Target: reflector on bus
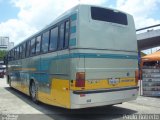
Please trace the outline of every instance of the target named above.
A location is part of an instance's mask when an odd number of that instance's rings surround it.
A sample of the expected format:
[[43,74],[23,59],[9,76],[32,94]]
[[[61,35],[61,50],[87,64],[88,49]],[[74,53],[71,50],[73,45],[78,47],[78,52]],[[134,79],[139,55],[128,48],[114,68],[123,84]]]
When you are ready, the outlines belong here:
[[85,87],[85,72],[77,72],[76,75],[76,81],[75,86],[78,87]]

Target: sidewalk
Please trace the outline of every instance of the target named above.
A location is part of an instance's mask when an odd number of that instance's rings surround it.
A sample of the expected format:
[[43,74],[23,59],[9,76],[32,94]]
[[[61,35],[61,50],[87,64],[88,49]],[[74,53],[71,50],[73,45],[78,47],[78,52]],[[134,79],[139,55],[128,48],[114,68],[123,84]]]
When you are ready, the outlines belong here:
[[145,106],[149,106],[153,107],[160,108],[160,97],[150,97],[138,96],[138,98],[136,100],[132,101],[128,102],[130,103],[133,103]]
[[0,78],[0,87],[9,87],[8,83],[7,85],[6,75],[4,78]]

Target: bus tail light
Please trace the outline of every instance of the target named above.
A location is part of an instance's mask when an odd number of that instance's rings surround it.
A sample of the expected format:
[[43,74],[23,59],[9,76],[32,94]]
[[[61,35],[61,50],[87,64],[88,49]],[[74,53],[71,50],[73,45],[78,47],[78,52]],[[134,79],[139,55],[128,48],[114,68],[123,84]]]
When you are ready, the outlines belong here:
[[85,87],[85,72],[77,72],[76,75],[76,79],[75,86],[78,87]]
[[80,94],[80,97],[85,97],[85,94]]

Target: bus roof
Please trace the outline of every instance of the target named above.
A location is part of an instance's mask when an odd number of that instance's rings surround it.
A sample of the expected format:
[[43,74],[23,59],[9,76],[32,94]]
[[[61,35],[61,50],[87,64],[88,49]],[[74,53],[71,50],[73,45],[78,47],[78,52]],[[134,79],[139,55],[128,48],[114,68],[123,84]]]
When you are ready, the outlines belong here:
[[128,15],[129,14],[122,11],[115,9],[107,7],[95,5],[83,4],[79,4],[77,5],[63,13],[55,19],[49,24],[47,25],[43,28],[32,35],[28,37],[24,40],[18,44],[13,48],[10,50],[10,51],[15,48],[21,44],[25,42],[29,39],[32,39],[32,37],[36,36],[42,32],[43,31],[53,26],[54,25],[67,17],[68,17],[72,14],[77,11],[78,13],[78,9],[82,7],[89,7],[93,6],[94,7],[98,7],[112,10],[116,11],[121,12]]

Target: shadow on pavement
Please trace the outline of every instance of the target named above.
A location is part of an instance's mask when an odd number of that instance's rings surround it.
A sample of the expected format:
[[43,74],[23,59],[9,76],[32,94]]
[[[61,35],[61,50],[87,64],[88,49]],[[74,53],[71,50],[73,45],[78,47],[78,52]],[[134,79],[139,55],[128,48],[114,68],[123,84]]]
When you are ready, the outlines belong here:
[[[46,116],[50,118],[50,119],[59,120],[79,120],[91,119],[94,120],[98,119],[99,120],[118,119],[123,117],[124,114],[129,115],[137,113],[137,111],[134,111],[129,109],[123,108],[116,106],[109,106],[97,107],[91,108],[79,109],[71,110],[58,107],[47,105],[43,103],[39,103],[39,105],[33,103],[29,96],[26,95],[20,92],[19,91],[9,87],[5,87],[6,90],[15,95],[26,103],[30,105],[39,111],[45,114],[43,115],[36,115],[32,114],[26,115],[22,115],[23,118],[24,118],[23,116],[27,116],[27,119],[31,119],[35,118],[39,117],[38,119],[42,118],[43,119],[44,119],[43,116]],[[37,119],[33,119],[35,120]],[[47,120],[49,120],[48,118]]]

